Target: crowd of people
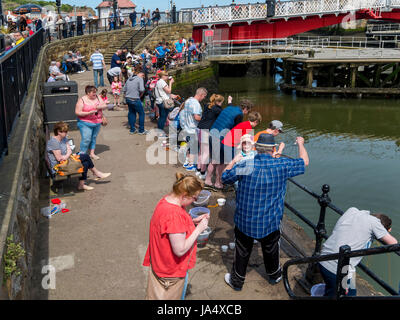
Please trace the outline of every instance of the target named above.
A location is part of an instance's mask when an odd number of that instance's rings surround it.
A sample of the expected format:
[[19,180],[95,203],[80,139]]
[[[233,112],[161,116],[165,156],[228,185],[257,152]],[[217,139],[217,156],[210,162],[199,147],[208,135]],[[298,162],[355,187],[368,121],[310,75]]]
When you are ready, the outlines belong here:
[[[210,94],[206,88],[198,88],[192,97],[182,100],[174,91],[173,86],[175,82],[159,61],[169,48],[165,42],[156,48],[157,62],[151,61],[151,53],[147,47],[139,56],[125,49],[116,51],[112,58],[107,77],[115,103],[110,107],[107,88],[98,93],[98,87],[104,87],[103,72],[106,66],[100,50],[96,50],[90,58],[93,67],[95,85],[86,87],[84,96],[78,100],[75,111],[81,136],[80,153],[84,169],[78,188],[84,190],[92,190],[86,183],[88,169],[99,179],[109,178],[110,173],[103,173],[95,168],[93,161],[100,159],[95,153],[97,136],[107,121],[103,111],[118,108],[124,99],[128,107],[129,134],[146,135],[144,104],[148,101],[157,118],[158,135],[160,139],[169,139],[170,147],[184,156],[183,167],[187,174],[177,173],[171,191],[158,202],[150,222],[150,239],[143,265],[150,267],[146,299],[184,299],[188,280],[188,271],[195,266],[197,246],[196,239],[208,226],[210,216],[206,213],[193,220],[184,209],[197,200],[201,191],[207,189],[213,192],[234,191],[236,206],[234,217],[235,252],[231,270],[223,276],[226,284],[236,291],[242,290],[246,277],[248,263],[255,242],[260,243],[268,282],[273,286],[282,280],[279,246],[287,179],[304,174],[310,162],[303,137],[297,137],[298,158],[291,158],[283,155],[285,143],[275,144],[275,138],[284,132],[284,124],[278,120],[270,121],[268,127],[254,135],[254,130],[261,124],[262,118],[250,100],[233,101],[231,96],[226,97],[217,93]],[[324,245],[323,254],[336,253],[341,245],[352,243],[352,249],[363,248],[374,237],[388,244],[398,243],[396,239],[390,236],[391,222],[389,218],[381,214],[373,216],[369,212],[351,208],[338,222],[331,236]],[[65,133],[69,129],[60,123],[55,130],[55,138],[48,143],[48,154],[53,156],[54,163],[68,157],[71,153],[66,143]],[[336,283],[336,262],[319,264],[326,286],[325,295],[333,295],[333,289]],[[52,76],[61,78],[63,74],[57,74],[59,66],[55,63]],[[176,50],[186,46],[181,38],[175,45]],[[357,238],[348,239],[353,230],[359,230]],[[359,263],[359,259],[353,262],[354,267]],[[348,295],[355,294],[349,290]],[[223,107],[226,99],[227,106]]]
[[17,22],[13,22],[10,18],[7,22],[7,32],[4,36],[4,45],[5,49],[3,53],[10,50],[21,43],[26,39],[32,36],[38,30],[42,27],[42,19],[31,19],[24,16],[21,16]]

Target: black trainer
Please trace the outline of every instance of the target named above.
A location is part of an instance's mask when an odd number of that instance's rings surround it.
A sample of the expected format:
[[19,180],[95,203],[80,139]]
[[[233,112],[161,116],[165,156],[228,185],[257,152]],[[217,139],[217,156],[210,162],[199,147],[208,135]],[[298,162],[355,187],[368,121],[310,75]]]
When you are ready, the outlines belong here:
[[242,289],[243,288],[236,287],[232,285],[230,281],[231,275],[230,273],[226,273],[224,279],[227,284],[233,289],[236,291],[241,291]]

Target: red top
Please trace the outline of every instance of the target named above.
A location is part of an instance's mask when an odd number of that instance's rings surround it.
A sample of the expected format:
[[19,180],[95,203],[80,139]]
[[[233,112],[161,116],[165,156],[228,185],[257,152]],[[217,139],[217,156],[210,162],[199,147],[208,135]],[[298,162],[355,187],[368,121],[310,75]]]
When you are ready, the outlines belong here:
[[225,145],[233,147],[236,147],[240,142],[241,137],[246,134],[252,134],[253,129],[250,123],[250,121],[246,121],[241,123],[240,123],[230,130],[226,135],[222,142]]
[[190,236],[195,229],[194,224],[189,214],[183,208],[171,203],[167,202],[164,197],[160,201],[156,207],[150,222],[150,236],[149,245],[144,259],[143,266],[150,266],[150,255],[151,257],[151,265],[153,270],[159,277],[164,278],[185,277],[188,269],[192,269],[195,265],[196,259],[197,243],[195,242],[193,249],[189,249],[187,253],[181,257],[177,257],[173,252],[168,234],[186,233],[186,239]]

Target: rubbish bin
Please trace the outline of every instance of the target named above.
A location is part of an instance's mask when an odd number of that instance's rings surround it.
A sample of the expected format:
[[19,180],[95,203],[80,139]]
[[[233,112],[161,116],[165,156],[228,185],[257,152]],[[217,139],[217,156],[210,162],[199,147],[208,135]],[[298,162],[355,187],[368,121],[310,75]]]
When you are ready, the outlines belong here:
[[53,130],[55,124],[60,121],[63,121],[69,124],[70,129],[74,130],[77,129],[77,117],[75,113],[75,109],[78,98],[78,87],[75,81],[57,81],[53,82],[49,82],[44,84],[43,90],[44,112],[45,123],[48,127],[49,131]]

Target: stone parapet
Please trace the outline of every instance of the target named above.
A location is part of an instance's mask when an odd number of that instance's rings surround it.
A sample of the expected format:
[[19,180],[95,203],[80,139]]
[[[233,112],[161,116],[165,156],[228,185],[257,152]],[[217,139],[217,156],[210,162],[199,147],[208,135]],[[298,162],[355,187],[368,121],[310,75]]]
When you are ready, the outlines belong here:
[[81,54],[86,57],[88,62],[90,57],[98,47],[104,55],[108,48],[116,44],[122,44],[121,38],[125,38],[133,35],[135,31],[133,28],[122,28],[124,29],[112,31],[96,33],[72,38],[68,38],[51,43],[47,50],[46,64],[49,66],[51,61],[62,61],[64,55],[70,50],[80,50]]
[[[21,108],[21,115],[18,119],[9,143],[8,155],[4,157],[0,167],[0,180],[2,181],[0,189],[0,219],[1,223],[0,236],[0,256],[2,260],[0,276],[1,285],[0,299],[29,299],[31,290],[30,286],[32,274],[33,254],[37,232],[37,227],[40,217],[39,198],[41,169],[43,161],[45,138],[43,127],[41,84],[46,80],[47,74],[45,70],[45,54],[46,50],[42,50],[33,73],[28,93]],[[14,244],[21,244],[25,254],[16,261],[21,273],[17,275],[13,274],[10,279],[5,277],[4,268],[4,258],[6,251],[6,238],[12,235]]]
[[153,50],[157,46],[160,41],[164,41],[166,42],[173,43],[178,40],[181,36],[188,40],[192,38],[193,28],[193,24],[175,24],[171,25],[163,25],[159,26],[153,30],[150,34],[137,45],[134,52],[141,52],[146,46]]

